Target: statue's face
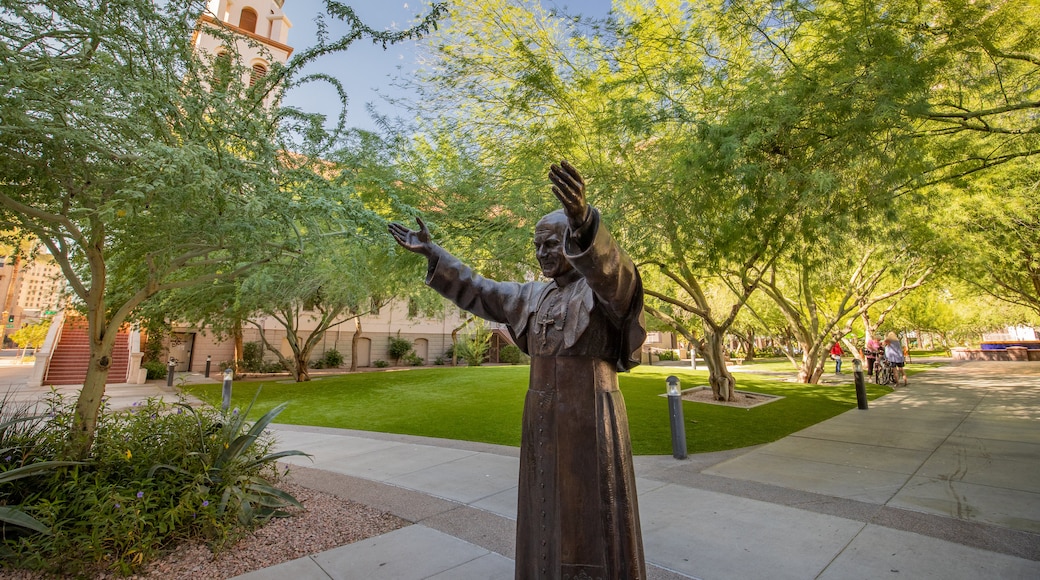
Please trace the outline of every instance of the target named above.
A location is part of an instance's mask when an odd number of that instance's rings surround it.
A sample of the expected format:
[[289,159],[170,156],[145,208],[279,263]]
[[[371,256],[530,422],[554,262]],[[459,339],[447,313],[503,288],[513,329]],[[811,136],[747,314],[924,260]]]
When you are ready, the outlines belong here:
[[534,244],[536,248],[536,256],[544,276],[551,278],[556,278],[570,271],[574,268],[566,258],[564,252],[564,237],[566,230],[566,223],[542,221],[535,228]]

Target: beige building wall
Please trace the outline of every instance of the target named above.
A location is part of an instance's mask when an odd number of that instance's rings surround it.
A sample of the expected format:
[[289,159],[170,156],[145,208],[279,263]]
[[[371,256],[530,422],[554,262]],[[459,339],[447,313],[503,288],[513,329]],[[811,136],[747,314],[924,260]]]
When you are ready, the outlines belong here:
[[[395,364],[388,351],[391,337],[401,337],[413,343],[413,348],[424,360],[424,365],[432,365],[438,357],[442,357],[452,344],[451,334],[467,317],[462,311],[447,303],[442,315],[436,317],[408,316],[407,302],[399,301],[361,318],[361,339],[366,343],[360,353],[359,367],[368,367],[380,360]],[[175,338],[167,343],[168,348],[175,342],[175,348],[182,347],[188,340],[184,335],[192,335],[190,360],[179,360],[178,370],[190,370],[194,372],[204,372],[207,355],[211,363],[211,375],[220,372],[220,363],[233,360],[234,344],[229,338],[218,338],[209,330],[175,325],[172,332]],[[326,351],[335,349],[344,356],[344,369],[351,366],[351,345],[356,329],[355,320],[349,319],[327,331],[311,353],[311,360],[321,359]],[[287,357],[291,355],[284,327],[272,318],[258,318],[268,342],[276,347]],[[260,332],[252,323],[243,326],[243,342],[260,342]],[[304,316],[300,328],[301,339],[316,327],[316,320]],[[265,360],[273,362],[278,359],[275,354],[265,351]]]

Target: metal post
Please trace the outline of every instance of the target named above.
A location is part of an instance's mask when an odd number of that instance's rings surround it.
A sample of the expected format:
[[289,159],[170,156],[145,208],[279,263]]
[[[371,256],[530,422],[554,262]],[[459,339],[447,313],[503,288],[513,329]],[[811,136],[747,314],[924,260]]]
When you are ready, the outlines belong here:
[[677,459],[684,459],[687,457],[686,448],[686,438],[681,395],[681,391],[679,387],[680,381],[675,375],[666,378],[669,407],[672,446],[673,452],[673,457]]
[[210,376],[211,364],[211,355],[207,355],[204,376],[207,378],[211,377]]
[[868,409],[868,405],[865,387],[864,375],[862,363],[858,358],[853,359],[854,369],[854,377],[858,408],[858,409],[863,410]]
[[222,407],[221,405],[222,412],[227,412],[230,406],[232,391],[233,368],[230,368],[225,369],[223,374],[222,397]]
[[697,353],[696,351],[696,347],[691,344],[690,348],[691,360],[691,366],[693,370],[697,369],[696,357]]
[[175,371],[176,361],[172,356],[168,361],[167,370],[167,386],[172,388],[173,384],[174,376]]

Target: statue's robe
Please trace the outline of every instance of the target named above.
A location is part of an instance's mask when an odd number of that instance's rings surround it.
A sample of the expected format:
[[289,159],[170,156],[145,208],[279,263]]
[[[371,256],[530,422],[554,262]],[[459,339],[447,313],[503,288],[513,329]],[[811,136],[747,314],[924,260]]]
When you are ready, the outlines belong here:
[[627,416],[616,373],[638,365],[638,351],[645,337],[642,309],[643,291],[638,271],[600,222],[599,212],[592,208],[586,221],[578,230],[566,230],[564,252],[575,270],[551,282],[498,282],[481,277],[439,247],[429,261],[427,284],[462,308],[482,318],[506,324],[517,345],[531,357],[530,384],[523,415],[517,522],[516,580],[637,579],[646,578]]

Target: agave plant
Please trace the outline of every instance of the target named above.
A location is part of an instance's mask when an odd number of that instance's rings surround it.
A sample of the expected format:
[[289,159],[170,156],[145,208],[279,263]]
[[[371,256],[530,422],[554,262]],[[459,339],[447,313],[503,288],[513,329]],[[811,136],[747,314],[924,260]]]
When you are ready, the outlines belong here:
[[[271,517],[285,515],[284,508],[291,506],[302,508],[302,504],[291,495],[277,488],[259,474],[260,468],[267,466],[284,457],[309,455],[297,450],[286,450],[257,457],[253,447],[268,426],[286,407],[288,403],[282,403],[266,413],[251,426],[247,424],[246,417],[256,401],[256,397],[244,413],[222,413],[223,422],[214,424],[208,429],[202,415],[195,409],[183,403],[178,403],[195,416],[199,429],[200,440],[204,446],[207,438],[212,438],[223,447],[215,457],[209,452],[192,452],[193,456],[200,458],[205,464],[198,486],[198,491],[207,496],[213,493],[222,493],[217,512],[222,515],[230,509],[237,510],[237,520],[245,526],[255,521],[265,521]],[[151,467],[150,476],[161,468],[189,475],[197,473],[175,466],[162,464]]]

